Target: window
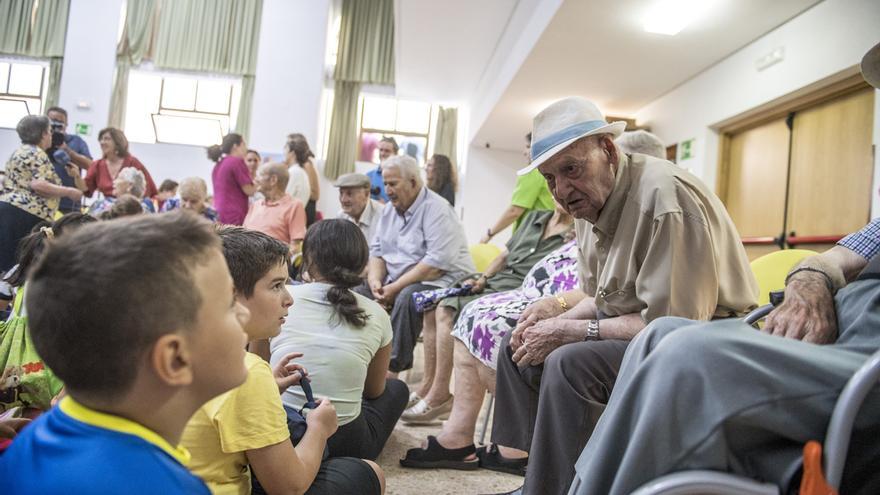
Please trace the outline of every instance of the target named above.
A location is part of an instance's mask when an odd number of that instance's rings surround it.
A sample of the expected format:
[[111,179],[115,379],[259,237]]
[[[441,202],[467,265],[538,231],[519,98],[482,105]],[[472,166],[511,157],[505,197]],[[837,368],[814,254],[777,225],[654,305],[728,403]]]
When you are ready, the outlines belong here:
[[432,121],[432,106],[428,103],[395,99],[391,97],[364,95],[361,98],[359,145],[358,161],[378,163],[378,143],[385,136],[392,137],[396,140],[402,152],[415,158],[421,163],[426,162]]
[[234,123],[237,115],[240,96],[240,79],[169,74],[132,70],[129,75],[129,84],[125,123],[125,131],[128,138],[133,141],[147,143],[170,143],[206,146],[218,143]]
[[35,61],[7,60],[0,60],[0,127],[15,128],[22,117],[29,115],[42,115],[45,94],[47,73],[47,64]]

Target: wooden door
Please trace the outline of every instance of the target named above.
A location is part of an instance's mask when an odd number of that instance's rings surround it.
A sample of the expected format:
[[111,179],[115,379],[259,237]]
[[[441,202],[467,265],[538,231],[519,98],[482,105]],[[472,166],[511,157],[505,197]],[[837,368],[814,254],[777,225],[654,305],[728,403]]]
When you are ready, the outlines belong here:
[[822,251],[833,245],[833,241],[820,237],[844,235],[861,229],[869,221],[873,170],[872,139],[874,103],[874,89],[864,89],[799,112],[795,115],[792,132],[790,188],[787,218],[787,229],[790,243],[798,247]]
[[744,242],[750,260],[779,249],[775,244],[767,243],[765,239],[776,238],[783,232],[784,224],[785,195],[789,153],[789,132],[785,117],[730,136],[728,146],[727,171],[722,198]]

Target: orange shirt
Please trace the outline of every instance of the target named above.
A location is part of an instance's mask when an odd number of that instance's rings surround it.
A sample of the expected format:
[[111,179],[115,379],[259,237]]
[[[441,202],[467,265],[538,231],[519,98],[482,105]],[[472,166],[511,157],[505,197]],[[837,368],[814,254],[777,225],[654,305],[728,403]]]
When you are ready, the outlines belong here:
[[262,232],[291,246],[296,241],[301,241],[304,237],[306,229],[306,214],[303,204],[297,199],[292,198],[289,194],[284,194],[279,200],[271,202],[265,199],[261,199],[252,203],[243,224],[245,228]]

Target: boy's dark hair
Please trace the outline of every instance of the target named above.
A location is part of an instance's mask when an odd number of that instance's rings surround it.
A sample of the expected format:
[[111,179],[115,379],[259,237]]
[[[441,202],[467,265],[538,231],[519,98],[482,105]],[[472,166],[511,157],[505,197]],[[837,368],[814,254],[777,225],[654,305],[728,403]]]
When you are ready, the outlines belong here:
[[102,398],[119,397],[131,386],[144,360],[144,355],[160,336],[182,329],[190,329],[195,323],[203,301],[192,275],[194,267],[205,262],[210,251],[221,245],[209,222],[196,216],[173,212],[160,215],[138,216],[111,222],[97,222],[83,227],[51,244],[30,274],[27,284],[26,304],[31,337],[39,355],[72,392]]
[[289,249],[287,245],[263,233],[236,226],[221,225],[215,228],[222,242],[222,248],[234,285],[236,292],[249,299],[253,294],[256,283],[272,269],[282,263],[289,267]]
[[65,233],[69,233],[74,229],[92,222],[98,221],[97,219],[89,215],[78,212],[70,212],[53,223],[43,221],[39,223],[32,229],[30,234],[21,240],[18,245],[16,261],[17,265],[5,280],[11,287],[19,287],[23,285],[30,269],[34,265],[44,250],[50,238],[57,238]]
[[308,229],[304,239],[302,251],[304,271],[316,270],[326,282],[332,285],[327,294],[327,300],[331,303],[338,318],[357,328],[363,327],[370,316],[359,306],[356,298],[350,289],[363,283],[361,275],[369,259],[369,251],[366,239],[359,227],[352,222],[342,219],[328,219],[314,224]]
[[170,179],[165,179],[158,188],[159,192],[173,191],[177,188],[179,184],[175,181]]

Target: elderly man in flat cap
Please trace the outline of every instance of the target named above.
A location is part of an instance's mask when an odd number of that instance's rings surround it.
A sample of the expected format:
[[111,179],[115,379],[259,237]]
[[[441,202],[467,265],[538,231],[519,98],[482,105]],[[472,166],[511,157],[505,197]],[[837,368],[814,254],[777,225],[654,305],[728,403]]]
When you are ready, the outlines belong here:
[[[803,446],[809,441],[823,439],[835,404],[845,384],[880,346],[880,219],[874,219],[866,228],[845,238],[829,251],[806,259],[787,276],[784,302],[770,314],[761,332],[738,321],[700,323],[670,317],[656,321],[630,345],[609,405],[576,465],[577,473],[570,494],[629,494],[645,483],[666,474],[684,470],[725,471],[774,484],[773,493],[793,493],[797,488],[798,469],[811,460]],[[880,493],[880,474],[877,469],[880,456],[880,390],[874,385],[854,420],[851,447],[842,449],[847,461],[844,472],[824,472],[830,483],[842,493]],[[862,74],[876,88],[880,88],[880,43],[862,59]],[[818,466],[820,454],[811,459]]]
[[520,174],[539,168],[555,198],[574,217],[579,246],[580,291],[535,301],[523,314],[519,325],[502,342],[498,359],[493,443],[504,447],[482,454],[500,456],[506,461],[511,448],[530,452],[523,494],[565,494],[574,476],[574,463],[589,438],[611,392],[628,342],[655,318],[672,315],[701,320],[739,316],[754,307],[759,291],[736,229],[719,199],[695,176],[667,161],[646,155],[623,153],[613,142],[624,131],[624,122],[607,123],[596,105],[582,98],[570,97],[552,104],[535,117],[531,162]]
[[359,226],[369,245],[375,232],[379,217],[384,206],[382,203],[371,198],[370,194],[371,180],[365,174],[357,173],[351,173],[340,176],[334,184],[339,190],[339,199],[342,210],[337,214],[337,218],[349,220]]

